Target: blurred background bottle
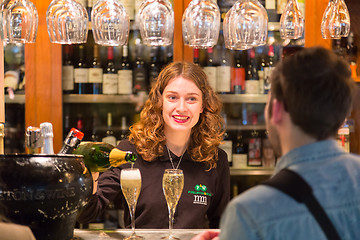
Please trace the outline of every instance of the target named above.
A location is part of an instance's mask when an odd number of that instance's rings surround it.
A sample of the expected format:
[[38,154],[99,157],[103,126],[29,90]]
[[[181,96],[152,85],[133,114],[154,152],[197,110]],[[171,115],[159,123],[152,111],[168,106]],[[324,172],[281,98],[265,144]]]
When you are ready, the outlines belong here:
[[96,43],[93,47],[93,57],[91,65],[89,69],[89,83],[90,89],[89,93],[92,94],[100,94],[102,93],[103,75],[103,70],[101,66],[99,55],[99,47]]

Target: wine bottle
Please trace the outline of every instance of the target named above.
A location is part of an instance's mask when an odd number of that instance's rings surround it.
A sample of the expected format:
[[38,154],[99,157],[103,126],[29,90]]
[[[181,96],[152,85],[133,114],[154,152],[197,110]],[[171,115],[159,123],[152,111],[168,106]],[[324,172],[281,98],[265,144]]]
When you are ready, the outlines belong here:
[[259,78],[257,70],[255,63],[255,51],[256,50],[252,49],[250,51],[250,59],[249,63],[247,67],[245,85],[245,93],[248,94],[259,94]]
[[114,56],[113,47],[108,47],[107,56],[107,65],[103,72],[103,94],[117,94],[118,92],[118,78],[114,63]]
[[199,66],[200,66],[199,51],[199,49],[198,48],[194,48],[193,51],[193,63]]
[[235,94],[241,94],[245,93],[245,75],[244,58],[243,51],[235,51],[235,60],[233,65],[231,69],[231,91]]
[[233,152],[233,167],[236,168],[245,168],[247,167],[248,151],[248,145],[245,140],[244,134],[245,133],[239,130],[237,133],[236,138],[234,143]]
[[74,64],[72,58],[72,50],[73,46],[71,45],[64,45],[63,49],[64,49],[63,59],[62,72],[62,86],[63,92],[64,94],[68,94],[73,93],[74,89]]
[[225,48],[225,46],[223,34],[223,30],[221,28],[218,42],[220,54],[221,58],[219,66],[216,67],[216,88],[217,92],[221,93],[226,94],[231,92],[231,66],[229,54],[229,50]]
[[93,47],[93,57],[92,61],[91,66],[89,69],[89,79],[90,93],[95,94],[101,94],[102,92],[102,82],[103,72],[99,58],[99,47],[96,43]]
[[[262,52],[259,57],[258,63],[259,61],[257,72],[258,70],[259,84],[259,94],[264,94],[264,86],[265,70],[267,63],[266,58],[267,58],[265,54]],[[262,47],[263,50],[264,51],[265,51],[265,47]]]
[[271,84],[270,79],[271,73],[274,68],[274,47],[273,45],[269,45],[268,56],[267,62],[264,68],[264,93],[267,94],[270,90]]
[[152,47],[150,53],[150,60],[149,71],[148,76],[149,74],[149,80],[150,86],[155,82],[161,70],[160,67],[162,65],[160,60],[158,56],[159,48],[157,47]]
[[208,48],[207,51],[207,60],[205,65],[203,68],[203,69],[207,76],[210,85],[213,89],[214,91],[218,90],[215,88],[217,87],[216,80],[216,64],[214,63],[213,54],[213,48]]
[[[262,151],[261,153],[262,147],[262,139],[260,135],[260,132],[258,131],[254,128],[250,133],[248,149],[248,160],[247,165],[249,166],[253,166],[258,167],[263,165],[262,158]],[[254,112],[252,115],[252,124],[253,126],[257,124],[257,113]]]
[[143,61],[142,54],[142,46],[140,45],[138,45],[136,51],[136,60],[133,69],[133,80],[134,88],[137,93],[143,92],[147,92],[148,90],[148,78],[147,71],[144,60]]
[[126,139],[129,133],[129,128],[127,124],[126,117],[127,116],[122,116],[121,119],[120,135],[120,139],[118,140],[121,140]]
[[64,144],[59,152],[59,154],[71,154],[79,145],[84,136],[84,134],[80,131],[78,129],[72,128],[69,132],[67,136],[64,141]]
[[109,111],[107,115],[107,129],[105,137],[102,138],[102,142],[108,143],[114,146],[116,145],[116,138],[112,129],[112,115]]
[[98,130],[97,132],[98,126],[98,117],[97,113],[95,113],[93,114],[92,125],[92,133],[90,139],[93,142],[97,142],[99,141]]
[[53,131],[52,124],[49,122],[44,122],[40,124],[41,135],[42,135],[44,143],[41,149],[41,153],[46,154],[54,154],[53,145]]
[[99,142],[81,142],[78,148],[74,150],[74,154],[84,155],[84,162],[86,167],[92,172],[103,172],[112,167],[117,167],[123,164],[127,163],[131,163],[135,162],[137,158],[136,154],[129,151],[122,151],[116,148],[112,145],[107,143]]
[[132,76],[133,74],[131,66],[129,60],[128,51],[128,47],[129,46],[125,45],[123,47],[123,51],[121,65],[119,70],[118,71],[118,94],[132,94],[133,88]]
[[79,45],[79,59],[74,69],[74,93],[79,94],[85,94],[87,93],[88,75],[89,71],[86,62],[84,45]]
[[352,78],[356,81],[357,81],[357,47],[355,44],[354,37],[354,33],[352,32],[350,32],[347,41],[347,60],[350,66],[352,74]]

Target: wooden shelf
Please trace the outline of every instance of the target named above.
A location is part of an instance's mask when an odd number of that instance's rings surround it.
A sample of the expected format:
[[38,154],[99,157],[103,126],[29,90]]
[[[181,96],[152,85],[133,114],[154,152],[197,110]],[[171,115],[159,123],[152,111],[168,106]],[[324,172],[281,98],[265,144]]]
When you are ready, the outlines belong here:
[[[136,103],[136,95],[105,95],[101,94],[97,95],[91,94],[84,94],[80,95],[76,94],[67,94],[63,96],[63,102],[66,103]],[[267,103],[267,95],[247,94],[223,94],[225,95],[220,95],[221,99],[224,103]]]
[[9,96],[10,95],[5,95],[5,103],[8,104],[8,103],[13,104],[25,104],[25,95],[23,94],[15,94],[15,95],[14,99],[10,99]]
[[264,94],[222,94],[224,95],[220,95],[220,97],[224,104],[225,103],[265,103],[267,102],[268,96]]
[[266,128],[266,126],[264,125],[227,125],[226,129],[229,130],[265,130]]
[[68,95],[63,95],[63,102],[66,103],[134,103],[137,101],[134,99],[134,95],[105,95],[101,94],[97,95],[93,94],[84,94],[80,95],[76,94],[66,94]]
[[230,175],[233,176],[238,176],[255,175],[272,175],[274,171],[274,169],[272,168],[252,167],[244,168],[234,168],[230,167]]

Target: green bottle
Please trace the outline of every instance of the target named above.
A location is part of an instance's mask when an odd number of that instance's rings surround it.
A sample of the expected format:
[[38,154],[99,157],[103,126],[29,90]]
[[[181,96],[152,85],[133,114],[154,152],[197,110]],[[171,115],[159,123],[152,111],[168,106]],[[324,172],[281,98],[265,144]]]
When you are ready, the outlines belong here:
[[101,142],[81,142],[77,149],[74,150],[73,154],[83,155],[84,162],[86,167],[92,172],[103,172],[112,167],[117,167],[123,164],[127,163],[131,163],[135,162],[137,158],[136,154],[129,151],[122,151],[116,148],[112,145],[107,143]]

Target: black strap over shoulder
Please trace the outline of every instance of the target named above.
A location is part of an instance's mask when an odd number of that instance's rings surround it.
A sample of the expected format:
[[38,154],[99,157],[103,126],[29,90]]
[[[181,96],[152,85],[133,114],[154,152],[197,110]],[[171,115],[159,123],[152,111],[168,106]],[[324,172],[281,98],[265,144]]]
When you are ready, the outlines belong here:
[[341,239],[335,228],[326,213],[312,193],[312,189],[310,185],[299,175],[295,172],[289,169],[282,169],[280,172],[268,180],[261,183],[261,184],[273,187],[279,190],[288,195],[300,203],[304,203],[312,214],[322,229],[329,240],[339,240]]

